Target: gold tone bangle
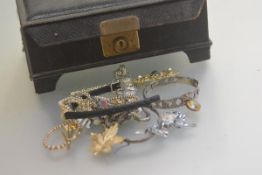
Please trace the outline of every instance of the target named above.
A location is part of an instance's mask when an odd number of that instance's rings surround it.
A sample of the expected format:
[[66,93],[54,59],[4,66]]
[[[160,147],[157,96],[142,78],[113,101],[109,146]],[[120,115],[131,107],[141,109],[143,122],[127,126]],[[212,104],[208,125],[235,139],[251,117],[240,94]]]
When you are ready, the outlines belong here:
[[150,74],[142,76],[141,75],[137,77],[137,78],[132,81],[134,85],[138,87],[142,87],[148,84],[153,82],[163,80],[161,79],[166,79],[176,77],[178,73],[171,68],[170,68],[167,70],[163,71],[159,72],[159,73],[155,71]]
[[110,99],[110,103],[113,105],[120,105],[134,102],[139,100],[139,97],[134,95],[130,95],[126,96],[117,96]]

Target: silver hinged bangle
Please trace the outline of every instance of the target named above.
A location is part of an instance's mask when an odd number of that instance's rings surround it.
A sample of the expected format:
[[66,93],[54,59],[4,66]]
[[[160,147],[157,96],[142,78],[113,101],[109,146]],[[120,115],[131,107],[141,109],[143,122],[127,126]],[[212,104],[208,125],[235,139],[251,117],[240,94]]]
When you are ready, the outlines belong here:
[[182,95],[178,97],[176,97],[169,99],[161,100],[152,104],[154,108],[169,109],[174,108],[178,108],[184,106],[188,108],[193,111],[199,111],[201,107],[201,106],[195,99],[198,97],[199,93],[198,81],[194,79],[188,77],[176,76],[177,77],[173,77],[154,82],[144,88],[143,93],[144,98],[147,98],[149,93],[153,91],[155,87],[167,85],[173,83],[183,84],[191,86],[195,89]]

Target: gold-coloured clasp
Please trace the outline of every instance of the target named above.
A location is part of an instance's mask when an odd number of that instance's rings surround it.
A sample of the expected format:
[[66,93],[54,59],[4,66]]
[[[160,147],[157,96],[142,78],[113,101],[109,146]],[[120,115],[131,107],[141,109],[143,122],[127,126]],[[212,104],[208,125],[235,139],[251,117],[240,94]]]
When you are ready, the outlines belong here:
[[140,25],[138,17],[134,16],[129,16],[127,17],[120,18],[108,20],[101,22],[100,26],[101,36],[100,38],[104,56],[106,57],[110,57],[134,52],[140,50],[140,43],[138,31],[140,29]]

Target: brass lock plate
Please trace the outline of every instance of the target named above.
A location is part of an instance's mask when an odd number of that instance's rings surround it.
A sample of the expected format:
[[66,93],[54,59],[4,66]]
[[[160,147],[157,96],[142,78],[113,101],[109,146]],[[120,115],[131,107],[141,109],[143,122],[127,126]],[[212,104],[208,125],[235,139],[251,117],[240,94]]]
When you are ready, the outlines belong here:
[[100,27],[101,35],[100,39],[103,51],[103,55],[106,57],[110,57],[134,52],[140,50],[140,43],[139,36],[138,32],[140,28],[139,19],[135,16],[129,16],[127,17],[109,20],[101,22]]

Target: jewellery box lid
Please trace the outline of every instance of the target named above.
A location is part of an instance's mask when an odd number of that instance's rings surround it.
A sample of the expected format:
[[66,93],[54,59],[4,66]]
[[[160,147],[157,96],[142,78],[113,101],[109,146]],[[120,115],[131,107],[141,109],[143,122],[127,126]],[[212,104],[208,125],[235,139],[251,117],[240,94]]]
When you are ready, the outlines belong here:
[[37,44],[42,47],[61,44],[64,43],[98,37],[101,35],[100,28],[100,24],[102,21],[129,16],[137,16],[140,24],[140,29],[153,27],[185,21],[192,20],[198,17],[206,0],[72,0],[16,0],[17,3],[21,26],[26,34],[30,35]]

